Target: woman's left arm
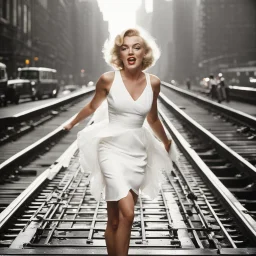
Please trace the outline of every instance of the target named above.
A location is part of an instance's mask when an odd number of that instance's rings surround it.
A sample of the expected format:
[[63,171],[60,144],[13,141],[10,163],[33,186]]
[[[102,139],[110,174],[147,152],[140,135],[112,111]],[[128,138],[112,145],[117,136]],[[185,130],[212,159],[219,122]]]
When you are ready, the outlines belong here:
[[147,120],[150,126],[151,127],[155,134],[163,143],[167,152],[169,152],[169,151],[171,144],[172,141],[168,139],[162,124],[158,117],[157,102],[158,96],[160,92],[160,79],[155,76],[151,75],[150,74],[150,79],[153,92],[153,100],[151,109],[147,116]]

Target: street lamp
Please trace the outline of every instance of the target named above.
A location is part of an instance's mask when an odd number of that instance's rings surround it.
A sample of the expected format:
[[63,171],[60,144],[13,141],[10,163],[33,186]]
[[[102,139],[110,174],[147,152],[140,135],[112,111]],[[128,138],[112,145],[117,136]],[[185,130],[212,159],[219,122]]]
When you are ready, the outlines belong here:
[[34,58],[34,65],[37,66],[36,63],[39,59],[36,55]]

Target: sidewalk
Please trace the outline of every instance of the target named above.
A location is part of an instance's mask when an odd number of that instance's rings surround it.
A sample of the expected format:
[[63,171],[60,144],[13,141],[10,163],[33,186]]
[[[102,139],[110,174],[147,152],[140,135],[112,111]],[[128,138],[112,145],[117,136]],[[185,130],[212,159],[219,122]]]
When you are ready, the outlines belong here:
[[[54,102],[57,101],[62,98],[71,96],[73,94],[86,89],[86,87],[83,88],[76,90],[67,94],[64,94],[62,90],[60,93],[59,93],[57,98],[47,98],[49,97],[44,98],[41,100],[31,101],[29,98],[28,101],[21,102],[23,101],[21,101],[19,105],[11,104],[10,104],[6,107],[1,107],[0,110],[0,117],[2,118],[12,116],[22,112],[33,108],[38,107],[45,104],[49,104]],[[87,87],[87,88],[91,88],[89,87]]]
[[[220,104],[227,106],[232,108],[243,112],[253,116],[256,116],[256,105],[254,105],[238,101],[234,100],[231,99],[230,102],[222,101]],[[198,86],[192,84],[190,92],[192,92],[208,99],[208,100],[212,100],[211,98],[207,96],[206,91]],[[185,85],[179,85],[178,87],[185,90],[189,91]],[[216,100],[213,102],[217,102]]]

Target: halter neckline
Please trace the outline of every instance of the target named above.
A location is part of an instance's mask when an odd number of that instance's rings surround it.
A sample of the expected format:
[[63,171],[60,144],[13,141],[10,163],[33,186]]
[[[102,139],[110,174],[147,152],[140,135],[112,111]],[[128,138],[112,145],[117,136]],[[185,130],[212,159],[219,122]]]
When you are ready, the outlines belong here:
[[146,85],[143,90],[139,97],[135,100],[131,95],[126,86],[121,75],[121,71],[119,70],[120,71],[116,71],[119,73],[121,81],[123,85],[125,90],[126,90],[130,97],[133,101],[133,102],[137,102],[143,95],[146,90],[146,87],[147,89],[149,83],[148,78],[146,73],[142,71],[145,75],[146,81]]

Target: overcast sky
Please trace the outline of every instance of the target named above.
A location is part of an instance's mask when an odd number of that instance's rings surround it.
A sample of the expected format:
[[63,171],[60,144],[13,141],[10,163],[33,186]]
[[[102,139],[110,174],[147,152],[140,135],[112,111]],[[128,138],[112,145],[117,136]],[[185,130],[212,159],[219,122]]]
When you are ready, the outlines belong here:
[[[136,11],[139,7],[141,4],[141,0],[98,0],[99,5],[104,15],[104,20],[110,21],[109,22],[109,31],[112,37],[119,33],[125,28],[134,26],[136,22]],[[152,0],[146,0],[146,7],[148,11],[152,10],[151,5],[152,7]]]

